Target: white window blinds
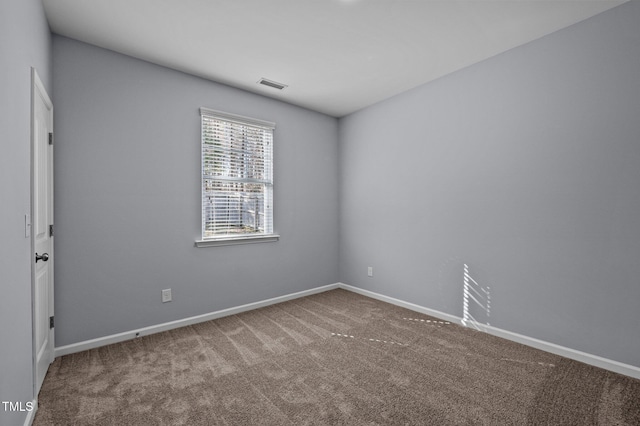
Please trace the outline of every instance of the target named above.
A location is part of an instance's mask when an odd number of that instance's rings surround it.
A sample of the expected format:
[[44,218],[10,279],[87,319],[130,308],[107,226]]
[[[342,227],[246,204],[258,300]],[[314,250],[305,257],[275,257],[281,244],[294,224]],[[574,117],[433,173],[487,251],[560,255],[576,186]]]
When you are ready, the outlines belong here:
[[227,239],[250,236],[273,235],[273,132],[276,124],[212,110],[201,108],[202,138],[202,239]]

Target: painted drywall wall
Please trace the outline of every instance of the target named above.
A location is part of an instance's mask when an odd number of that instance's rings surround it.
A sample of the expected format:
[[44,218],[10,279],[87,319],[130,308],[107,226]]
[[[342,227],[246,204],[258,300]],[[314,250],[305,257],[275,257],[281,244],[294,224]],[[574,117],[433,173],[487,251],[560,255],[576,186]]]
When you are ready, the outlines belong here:
[[[30,155],[31,67],[35,67],[46,88],[51,96],[51,39],[41,2],[37,0],[13,0],[0,2],[0,127],[1,131],[0,180],[0,300],[0,401],[4,401],[24,404],[33,399],[32,352],[31,269],[32,256],[29,238],[25,238],[25,215],[30,213]],[[8,405],[3,403],[0,407],[0,425],[23,424],[28,412],[12,411]]]
[[[340,160],[340,281],[474,321],[640,367],[640,261],[640,83],[640,2],[630,2],[602,14],[339,120]],[[367,277],[367,266],[373,266],[373,277]]]
[[[238,90],[59,36],[54,36],[54,84],[56,92],[55,194],[56,238],[56,346],[69,344],[228,308],[337,282],[337,212],[337,119]],[[194,241],[200,238],[200,110],[202,106],[277,123],[274,144],[274,223],[281,240],[271,243],[205,248],[194,248]],[[173,302],[161,304],[161,289],[172,288]]]

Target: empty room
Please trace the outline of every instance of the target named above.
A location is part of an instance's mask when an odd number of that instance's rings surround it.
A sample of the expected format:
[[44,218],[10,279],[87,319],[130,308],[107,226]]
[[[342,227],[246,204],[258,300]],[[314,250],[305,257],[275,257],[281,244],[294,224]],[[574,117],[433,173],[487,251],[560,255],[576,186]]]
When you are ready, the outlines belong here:
[[5,0],[0,5],[0,109],[2,121],[0,236],[0,425],[455,425],[640,425],[640,1],[604,1],[166,0]]

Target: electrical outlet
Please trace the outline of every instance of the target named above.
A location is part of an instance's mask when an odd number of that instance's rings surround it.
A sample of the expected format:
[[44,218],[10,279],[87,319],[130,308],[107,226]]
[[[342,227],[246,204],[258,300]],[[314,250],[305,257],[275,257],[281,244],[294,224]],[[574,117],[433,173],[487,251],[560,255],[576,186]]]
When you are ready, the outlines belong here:
[[369,266],[367,271],[368,277],[373,277],[373,267]]
[[164,303],[172,301],[172,295],[170,287],[169,289],[163,289],[162,292],[162,302]]

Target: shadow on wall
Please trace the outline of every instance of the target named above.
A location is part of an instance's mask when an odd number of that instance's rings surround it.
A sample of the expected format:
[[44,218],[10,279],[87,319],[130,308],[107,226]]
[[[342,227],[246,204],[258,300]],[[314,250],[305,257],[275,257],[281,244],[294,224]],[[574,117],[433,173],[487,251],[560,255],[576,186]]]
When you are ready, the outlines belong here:
[[463,264],[463,313],[462,322],[463,326],[472,327],[480,331],[483,324],[490,325],[491,299],[490,287],[482,285],[475,280],[470,272],[468,264]]

